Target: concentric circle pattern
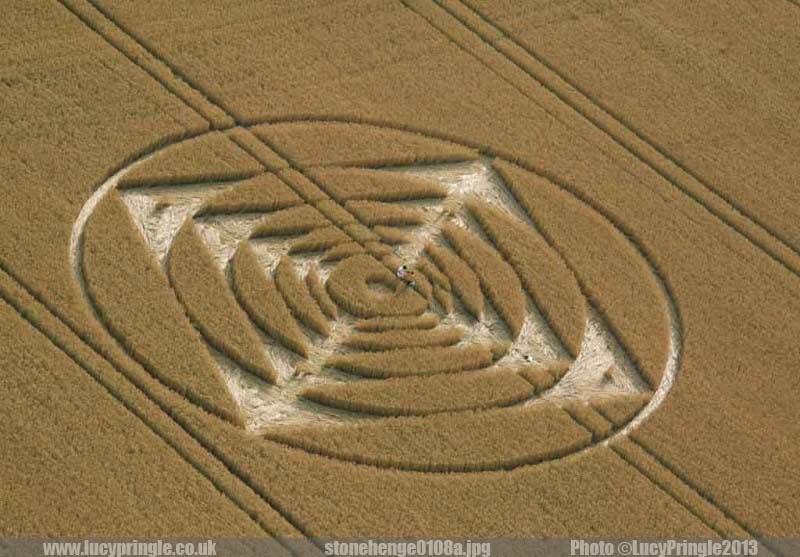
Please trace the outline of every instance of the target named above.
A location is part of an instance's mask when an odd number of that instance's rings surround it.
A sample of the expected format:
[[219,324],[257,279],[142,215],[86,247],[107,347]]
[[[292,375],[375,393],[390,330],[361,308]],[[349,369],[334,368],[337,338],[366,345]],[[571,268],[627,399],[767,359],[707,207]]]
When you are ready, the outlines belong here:
[[[636,426],[663,400],[678,368],[680,337],[673,302],[636,245],[606,219],[554,182],[499,157],[435,138],[389,128],[333,122],[287,123],[208,134],[165,147],[117,173],[86,203],[73,231],[73,268],[95,316],[136,360],[160,381],[199,406],[250,431],[314,453],[381,466],[427,471],[490,470],[560,458]],[[251,145],[268,146],[276,133],[282,140],[286,162],[281,169],[260,163]]]

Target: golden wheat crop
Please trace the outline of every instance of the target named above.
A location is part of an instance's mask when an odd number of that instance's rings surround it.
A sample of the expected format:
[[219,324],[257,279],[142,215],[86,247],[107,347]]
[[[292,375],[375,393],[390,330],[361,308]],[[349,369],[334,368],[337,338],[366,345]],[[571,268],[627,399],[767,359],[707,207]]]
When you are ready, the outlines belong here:
[[456,422],[450,414],[437,414],[432,416],[395,418],[384,423],[368,423],[336,428],[322,432],[317,428],[302,426],[280,428],[268,433],[268,437],[313,451],[376,465],[411,468],[427,471],[462,471],[513,467],[555,457],[591,443],[592,436],[561,409],[548,403],[524,408],[492,409],[480,412],[464,412]]
[[274,382],[276,374],[264,351],[259,338],[251,323],[233,296],[226,281],[192,221],[188,221],[177,234],[169,253],[167,269],[170,280],[179,298],[194,323],[212,346],[264,380]]
[[288,257],[282,257],[275,270],[275,284],[295,317],[304,324],[317,333],[326,337],[330,334],[331,328],[328,320],[311,294],[306,283],[298,276],[293,263]]
[[238,128],[229,132],[229,136],[240,148],[248,153],[262,164],[264,168],[270,172],[279,172],[289,169],[289,164],[286,160],[279,156],[262,141],[257,138],[251,131],[243,128]]
[[469,313],[479,320],[483,312],[484,299],[478,278],[472,268],[457,255],[447,248],[429,244],[426,248],[427,253],[447,278],[453,289]]
[[197,215],[220,214],[252,212],[265,212],[288,208],[303,203],[301,198],[273,174],[264,173],[239,183],[235,183],[210,199],[198,210]]
[[366,242],[364,245],[366,251],[378,259],[382,259],[386,256],[391,255],[393,252],[392,248],[386,244],[381,242]]
[[488,347],[471,345],[462,347],[427,347],[398,349],[381,352],[352,353],[332,356],[326,361],[326,365],[344,371],[366,377],[382,378],[415,375],[428,375],[478,369],[489,366],[493,360],[491,351]]
[[[0,530],[9,537],[160,536],[262,537],[417,538],[581,537],[796,537],[795,439],[798,289],[797,158],[795,6],[791,3],[695,2],[688,11],[667,3],[633,3],[622,11],[580,2],[522,11],[515,2],[445,1],[310,3],[284,10],[275,3],[236,3],[223,10],[192,3],[63,0],[20,4],[0,21],[4,37],[0,125],[3,147],[0,251],[2,288],[0,326],[6,457],[0,480],[14,512],[3,513]],[[274,443],[208,414],[215,396],[229,396],[217,373],[202,363],[208,352],[179,306],[124,208],[111,220],[97,204],[84,230],[80,267],[93,309],[74,278],[70,239],[82,208],[107,177],[142,155],[156,153],[126,176],[145,183],[239,179],[264,169],[245,156],[186,149],[184,161],[167,144],[208,129],[278,121],[258,127],[295,168],[241,127],[226,131],[313,204],[325,196],[301,174],[312,165],[405,165],[477,158],[478,151],[424,135],[441,134],[540,172],[592,204],[593,209],[570,210],[541,183],[524,183],[535,223],[578,277],[586,296],[654,385],[669,341],[662,293],[641,279],[656,268],[679,312],[681,369],[674,388],[649,418],[624,437],[571,458],[507,471],[497,470],[561,456],[592,441],[585,431],[562,436],[563,410],[501,420],[479,411],[465,421],[453,414],[416,419],[391,418],[364,430],[324,428]],[[536,293],[552,328],[574,349],[572,293],[559,326],[557,289],[568,280],[544,262]],[[581,223],[606,213],[629,238],[623,239]],[[411,474],[377,467],[441,471],[494,469],[486,474]],[[640,407],[631,400],[609,410],[620,424]],[[620,249],[630,239],[642,249],[650,265]],[[498,244],[530,293],[524,273]],[[317,122],[335,117],[374,124]],[[94,308],[121,348],[92,316]],[[128,509],[101,501],[132,501]]]
[[231,261],[231,276],[233,289],[237,299],[251,318],[261,330],[301,356],[308,357],[308,341],[277,288],[273,279],[265,274],[248,244],[244,241],[237,249]]
[[459,255],[472,267],[488,297],[510,329],[513,337],[518,336],[522,328],[526,314],[526,304],[520,281],[513,269],[494,248],[469,231],[448,223],[443,228],[444,235]]
[[330,226],[332,223],[314,207],[309,205],[300,205],[267,214],[254,228],[252,236],[256,238],[260,237],[301,234],[318,227]]
[[326,199],[315,202],[314,206],[332,222],[341,228],[344,228],[357,222],[356,218],[347,210],[337,202],[331,199]]
[[410,237],[408,233],[401,229],[389,226],[378,225],[371,228],[377,234],[383,242],[393,245],[403,244],[410,241]]
[[376,233],[362,224],[358,223],[350,224],[344,227],[345,232],[354,240],[359,243],[374,242],[380,241],[382,239]]
[[119,185],[120,189],[168,184],[176,184],[201,181],[210,182],[220,180],[243,179],[263,172],[261,165],[227,137],[223,134],[212,133],[157,154],[143,164],[134,168],[124,176]]
[[402,329],[432,329],[438,325],[440,321],[437,315],[433,313],[428,313],[418,316],[376,317],[369,319],[355,321],[354,328],[357,330],[367,332],[373,332]]
[[382,351],[403,348],[434,346],[446,346],[458,343],[464,337],[464,330],[457,328],[452,327],[432,330],[416,329],[400,329],[378,332],[365,332],[353,334],[343,340],[343,345],[354,349],[368,351]]
[[515,270],[526,290],[552,328],[572,355],[578,355],[586,321],[586,305],[577,283],[568,267],[532,227],[516,222],[497,209],[485,204],[472,201],[468,204],[471,213],[495,245]]
[[[0,299],[0,356],[3,362],[3,412],[2,445],[9,454],[8,464],[0,467],[4,504],[14,507],[14,514],[3,514],[1,531],[27,537],[46,530],[91,537],[91,532],[127,532],[132,536],[154,537],[169,532],[188,537],[215,536],[222,538],[263,536],[263,532],[254,521],[241,521],[241,509],[230,502],[229,493],[221,490],[186,462],[185,455],[155,436],[150,421],[157,415],[166,416],[142,394],[137,411],[146,419],[139,419],[103,386],[116,375],[117,381],[112,388],[134,389],[113,366],[95,354],[92,360],[75,361],[5,301]],[[109,502],[120,498],[127,488],[120,487],[120,476],[136,488],[138,502],[128,501],[137,509],[147,500],[150,512],[115,509],[110,503],[97,504],[97,497]],[[207,473],[213,460],[202,458],[202,451],[196,451],[197,466]],[[216,424],[234,430],[238,429],[198,408],[198,412]],[[65,516],[62,501],[82,510]],[[95,380],[85,367],[96,373],[103,382]],[[188,492],[195,498],[191,503],[184,498]],[[183,400],[179,394],[169,391],[175,400]]]
[[406,135],[401,138],[382,129],[354,124],[332,122],[314,126],[311,135],[307,131],[311,125],[301,122],[260,126],[255,128],[255,133],[271,142],[281,145],[282,149],[301,166],[381,166],[417,164],[432,162],[472,160],[478,156],[476,151],[450,142],[434,140],[420,135]]
[[519,202],[528,212],[543,232],[554,244],[582,282],[585,292],[606,318],[651,386],[655,388],[660,382],[667,358],[669,339],[666,307],[658,286],[646,262],[639,258],[618,231],[595,212],[547,180],[507,163],[497,162],[495,166]]
[[621,427],[633,419],[633,418],[649,401],[653,397],[649,392],[644,394],[615,397],[610,399],[602,399],[592,402],[592,406],[603,416],[610,421],[617,427]]
[[[368,317],[410,315],[421,315],[428,307],[427,301],[411,287],[404,287],[394,274],[385,266],[368,254],[358,254],[341,261],[331,274],[326,283],[327,290],[333,300],[341,307],[357,317]],[[374,289],[370,285],[380,285],[392,294]]]
[[538,366],[534,365],[528,366],[523,366],[518,369],[518,373],[524,378],[533,384],[538,394],[548,389],[560,380],[569,368],[572,363],[566,360],[559,360],[551,362],[544,366]]
[[330,199],[325,193],[304,174],[293,168],[288,168],[278,172],[278,176],[288,184],[307,202],[313,204]]
[[564,405],[563,408],[580,424],[591,432],[594,441],[599,441],[609,436],[614,428],[613,424],[596,411],[585,401],[574,401]]
[[357,242],[349,241],[337,245],[325,251],[322,257],[322,261],[329,262],[338,261],[359,254],[363,254],[365,251],[362,245]]
[[[189,399],[218,414],[234,421],[239,421],[238,413],[219,376],[216,367],[203,342],[176,298],[157,262],[147,248],[123,201],[115,192],[100,203],[85,230],[83,248],[84,257],[83,271],[87,287],[99,313],[109,328],[150,372],[171,388],[185,394]],[[172,338],[172,343],[164,344],[164,338]]]
[[427,256],[422,255],[417,261],[415,265],[431,282],[434,285],[448,292],[451,292],[451,285],[448,279]]
[[326,226],[313,229],[302,236],[292,240],[288,253],[292,254],[310,252],[324,251],[343,243],[349,242],[350,239],[339,227],[333,226]]
[[311,295],[317,303],[322,311],[329,319],[334,320],[338,319],[338,312],[336,304],[333,302],[327,292],[319,274],[318,267],[316,264],[312,264],[310,267],[306,276],[306,284]]
[[346,202],[345,207],[356,216],[358,220],[367,225],[390,225],[395,226],[418,225],[424,223],[424,214],[418,207],[396,203],[389,203],[374,201],[355,200]]
[[447,194],[447,189],[438,183],[398,173],[388,172],[382,170],[362,169],[331,169],[325,168],[312,173],[331,196],[339,202],[345,202],[349,200],[396,201],[444,198]]
[[312,387],[303,392],[303,396],[319,403],[343,409],[387,416],[424,415],[463,410],[507,406],[529,398],[533,393],[532,386],[513,372],[506,370],[488,370],[460,373],[443,376],[413,377]]
[[449,314],[453,312],[454,308],[453,294],[437,285],[433,287],[432,293],[433,297],[440,306],[445,314]]

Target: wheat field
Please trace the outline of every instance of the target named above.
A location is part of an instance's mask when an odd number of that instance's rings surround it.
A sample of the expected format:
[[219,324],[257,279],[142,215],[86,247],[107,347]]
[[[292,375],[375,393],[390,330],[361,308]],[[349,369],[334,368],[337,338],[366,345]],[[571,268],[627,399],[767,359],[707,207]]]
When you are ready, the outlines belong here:
[[[0,537],[4,539],[163,538],[273,539],[282,554],[321,554],[320,539],[534,540],[588,538],[760,539],[762,555],[794,555],[800,514],[797,369],[800,365],[800,132],[800,5],[795,0],[686,2],[449,0],[201,1],[9,0],[0,19],[0,199],[0,481]],[[290,540],[311,540],[299,551]]]

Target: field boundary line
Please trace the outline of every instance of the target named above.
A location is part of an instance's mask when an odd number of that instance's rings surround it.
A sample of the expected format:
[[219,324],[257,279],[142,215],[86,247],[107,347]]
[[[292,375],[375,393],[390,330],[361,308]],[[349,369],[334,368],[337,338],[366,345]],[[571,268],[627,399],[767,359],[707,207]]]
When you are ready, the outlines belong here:
[[[183,453],[181,449],[188,450],[184,444],[170,438],[170,434],[161,432],[159,427],[146,418],[144,409],[139,406],[139,402],[130,401],[113,386],[113,379],[107,378],[108,372],[98,371],[94,365],[83,362],[81,357],[76,354],[77,350],[68,346],[77,342],[69,336],[78,335],[72,331],[66,332],[67,340],[62,340],[58,338],[66,333],[51,332],[47,330],[48,326],[52,329],[54,325],[44,322],[53,320],[61,322],[61,327],[70,328],[56,316],[49,312],[48,308],[10,274],[0,266],[2,273],[0,277],[0,297],[14,309],[21,317],[78,366],[82,369],[117,401],[151,430],[213,485],[246,514],[250,514],[232,495],[213,478],[210,472],[206,470],[192,458]],[[170,418],[183,432],[177,434],[190,436],[206,454],[212,452],[190,433],[156,401],[152,399],[148,391],[144,391],[134,384],[130,386],[149,403],[159,408],[150,411],[163,411],[165,418]],[[712,524],[706,523],[706,519],[692,510],[688,505],[681,501],[666,488],[640,470],[638,471],[688,509],[710,527],[722,535],[727,535],[727,532],[717,530]],[[7,283],[9,278],[14,280],[23,291],[21,297],[31,298],[25,302],[15,299],[21,296],[8,293]],[[95,352],[91,346],[87,346],[94,357],[98,358],[123,376],[122,380],[132,383],[125,373],[119,370],[116,365]],[[629,442],[634,443],[657,463],[662,467],[677,477],[671,469],[637,442],[630,438],[624,438]],[[259,521],[254,520],[264,531],[275,538],[276,534]],[[711,505],[716,506],[704,496],[687,484],[693,493]],[[639,470],[628,458],[620,454],[621,458]],[[735,520],[721,509],[719,509],[724,516],[735,523]],[[570,415],[577,424],[591,433],[586,427]],[[751,537],[755,537],[742,526],[736,524]],[[318,456],[325,458],[332,458],[326,454],[320,452]],[[33,312],[46,315],[44,318],[32,315]],[[259,500],[264,501],[257,493],[253,493]],[[238,479],[238,476],[229,470],[230,474]],[[379,469],[385,469],[387,466],[380,466]],[[290,444],[286,447],[296,448]],[[374,466],[367,463],[361,465]],[[685,483],[684,478],[678,478]],[[615,452],[620,453],[615,447]]]
[[[555,87],[533,74],[531,70],[495,44],[501,39],[514,40],[511,36],[487,19],[479,12],[457,0],[428,0],[440,4],[442,9],[491,48],[546,89],[558,99],[678,189],[691,198],[716,217],[770,255],[774,260],[794,274],[800,276],[800,255],[768,230],[743,213],[707,186],[700,184],[707,196],[717,196],[720,202],[728,205],[734,219],[738,217],[748,222],[754,230],[749,233],[739,229],[711,206],[703,202],[700,198],[689,191],[656,165],[648,160],[581,109],[557,91]],[[140,35],[125,27],[95,0],[58,0],[62,3],[82,2],[90,5],[97,14],[105,19],[144,51],[149,63],[169,72],[173,78],[204,100],[204,112],[224,115],[224,123],[218,123],[216,129],[228,129],[240,123],[220,99],[213,98],[210,94],[200,88],[197,83],[160,56]],[[626,127],[625,123],[604,108],[568,81],[555,70],[545,65],[532,53],[526,52],[529,58],[540,64],[564,82],[568,88],[587,99],[589,103],[603,111],[647,146],[658,152],[658,148],[650,143],[635,130]],[[495,33],[500,33],[500,37],[493,41],[487,40],[481,32],[453,13],[453,8],[446,6],[454,2],[474,13],[485,25],[495,27]],[[170,84],[170,80],[136,62],[122,46],[114,43],[77,13],[76,14],[86,24],[171,91],[174,86]],[[497,74],[528,98],[534,99],[522,90],[476,54],[470,53],[491,71]],[[667,154],[661,153],[662,157],[695,180],[700,181]],[[406,0],[401,0],[405,6],[433,24]],[[175,94],[193,109],[191,96]],[[777,253],[767,246],[770,240],[778,243],[778,252],[790,253]],[[294,164],[290,165],[316,184],[314,180]],[[448,37],[453,43],[468,52],[469,48]],[[760,231],[769,236],[759,240]],[[437,30],[446,35],[443,31],[434,25]]]
[[[233,123],[228,122],[218,129],[227,129],[236,124],[236,119],[231,115],[229,111],[225,110],[222,105],[218,106],[214,103],[206,93],[204,93],[197,88],[186,78],[178,74],[175,68],[160,58],[152,50],[152,49],[145,45],[141,39],[137,37],[131,32],[125,29],[120,25],[100,8],[92,0],[88,0],[89,5],[90,4],[107,19],[122,30],[130,39],[138,44],[142,48],[152,57],[153,61],[162,64],[172,72],[175,76],[179,76],[183,83],[185,84],[200,95],[213,106],[213,109],[206,106],[205,109],[213,110],[214,109],[218,109],[225,113],[225,116],[232,119]],[[172,91],[172,86],[167,83],[170,83],[146,68],[135,60],[132,55],[126,52],[123,47],[116,44],[103,33],[94,27],[83,17],[78,13],[70,8],[66,3],[76,1],[74,0],[59,0],[62,4],[80,19],[86,25],[101,36],[110,44],[141,68],[158,81],[161,85],[174,94],[189,106],[205,117],[203,114],[192,105],[192,101],[179,94]],[[762,246],[719,215],[715,213],[701,202],[690,195],[663,174],[653,166],[639,156],[634,152],[629,149],[628,150],[648,166],[664,177],[679,189],[694,199],[699,204],[704,207],[718,218],[730,226],[749,239],[753,243],[767,253],[774,259],[797,274],[797,271],[781,259],[766,248]],[[134,383],[124,372],[120,370],[110,357],[106,360],[104,356],[102,356],[96,352],[92,344],[81,338],[79,334],[74,331],[68,323],[56,314],[51,315],[51,317],[55,317],[83,342],[85,344],[91,349],[93,354],[107,362],[126,378],[129,382]],[[243,482],[256,492],[258,495],[258,491],[251,487],[248,482],[243,479],[234,471],[228,469],[231,475]],[[597,127],[600,127],[589,118],[581,113],[577,108],[566,101],[562,101],[580,114],[586,119]],[[150,394],[147,389],[140,389],[137,387],[141,392],[142,395],[149,399],[153,403],[159,405],[156,401],[150,398]],[[215,458],[219,459],[222,465],[226,466],[224,459],[221,459],[215,455],[212,449],[209,449],[204,446],[205,451]],[[46,305],[46,303],[38,299],[35,295],[28,291],[28,294],[32,296],[47,310],[52,314],[52,310]],[[298,171],[310,180],[312,179],[307,176],[303,170],[290,163],[292,168]],[[549,90],[557,97],[560,96],[552,90],[545,84],[540,81],[535,77],[531,76],[535,80],[546,87]],[[188,431],[183,430],[199,444],[203,445],[203,443]],[[23,313],[15,307],[15,309],[33,325],[33,322]],[[510,61],[524,71],[526,69],[506,56]],[[59,348],[80,365],[78,361],[73,358],[68,352],[59,346]],[[9,274],[9,275],[24,288],[27,289],[17,278]],[[40,329],[34,325],[39,330],[53,342],[57,346],[56,342]],[[262,494],[260,497],[265,503],[269,503]],[[182,428],[184,427],[173,417],[173,420]],[[489,45],[494,49],[502,53],[502,52],[493,45]],[[613,135],[606,131],[606,134],[615,139]],[[5,269],[0,264],[0,271]],[[773,237],[773,241],[778,239]],[[600,130],[605,131],[601,127]],[[288,521],[290,519],[284,518]],[[466,51],[466,47],[463,47]],[[735,207],[731,209],[735,210]],[[618,139],[616,142],[619,143]]]
[[222,100],[205,90],[193,79],[159,54],[153,45],[138,33],[124,25],[96,0],[79,0],[89,4],[103,17],[138,46],[144,50],[153,61],[169,70],[173,77],[178,79],[196,94],[203,99],[207,110],[220,115],[221,119],[219,130],[227,129],[238,125],[238,121]]
[[[150,64],[168,71],[170,75],[205,101],[204,111],[211,114],[223,113],[224,117],[221,123],[209,120],[212,125],[217,124],[214,129],[225,131],[237,128],[240,123],[234,114],[224,104],[221,100],[214,98],[194,81],[167,61],[141,36],[123,25],[95,0],[59,0],[59,2],[82,2],[89,5],[92,9],[136,45],[143,50]],[[319,190],[327,198],[332,199],[316,180],[294,161],[276,150],[275,147],[246,127],[242,126],[243,131],[288,164],[289,168],[298,172]],[[170,81],[155,70],[149,70],[136,62],[132,55],[127,52],[122,45],[116,44],[72,9],[67,6],[76,16],[113,46],[151,75],[167,89],[171,91]],[[268,164],[233,136],[228,138],[260,163],[267,171],[272,171]],[[309,204],[315,206],[316,202],[304,195],[301,188],[292,183],[291,179],[278,176],[284,183],[289,186]],[[346,233],[369,253],[364,243],[337,224],[338,228]],[[341,204],[333,201],[364,227],[363,222]],[[192,108],[192,97],[176,95]],[[373,255],[375,259],[394,272],[388,265]]]
[[[796,266],[800,260],[800,251],[794,248],[778,233],[761,222],[688,167],[650,137],[585,89],[581,87],[555,66],[515,38],[506,28],[491,20],[478,9],[471,6],[464,0],[434,0],[456,19],[541,84],[563,102],[687,195],[700,202],[698,198],[707,198],[707,204],[720,206],[718,211],[730,214],[728,218],[744,220],[742,225],[752,229],[749,234],[763,233],[772,241],[778,244],[778,249],[789,251]],[[471,12],[478,21],[471,24],[454,12],[459,10],[453,6],[462,6],[461,13]],[[490,35],[497,35],[492,40],[488,37],[485,29],[481,30],[481,24],[490,29]],[[746,231],[738,229],[733,223],[727,223],[741,234],[748,235]],[[709,210],[724,221],[723,215],[716,215],[709,205]],[[788,0],[799,6],[800,0]],[[589,114],[593,111],[599,113],[593,117]],[[508,48],[506,43],[512,43],[512,47]],[[682,180],[692,185],[683,184]],[[615,133],[626,137],[618,137]]]
[[[475,10],[465,5],[459,0],[418,0],[414,3],[427,2],[457,22],[480,41],[522,72],[531,80],[543,88],[582,119],[685,195],[700,205],[717,219],[765,252],[780,265],[800,277],[800,253],[789,245],[776,234],[740,209],[667,153],[661,150],[641,134],[574,85],[552,68],[516,42],[510,35]],[[456,40],[449,36],[417,9],[410,6],[408,0],[403,0],[404,4],[457,44]],[[489,69],[502,78],[501,70],[485,63]],[[471,48],[458,44],[464,49]]]
[[[696,486],[690,479],[687,474],[669,463],[654,450],[648,447],[644,441],[634,434],[628,437],[629,441],[634,444],[651,458],[657,464],[673,476],[678,479],[689,489],[709,504],[716,508],[726,519],[732,522],[748,534],[751,539],[760,539],[758,535],[754,533],[754,529],[744,523],[746,522],[738,518],[724,505],[716,501],[714,497]],[[772,546],[760,541],[777,555],[781,555]]]
[[131,34],[109,17],[94,3],[89,0],[57,0],[87,27],[161,85],[170,93],[199,115],[213,129],[226,129],[235,124],[227,114],[200,92],[186,79],[134,38]]
[[[622,460],[632,467],[639,473],[695,516],[708,527],[724,538],[746,538],[753,537],[751,533],[744,529],[721,510],[709,502],[658,462],[652,455],[629,437],[607,444]],[[677,481],[682,490],[669,485],[669,480]],[[595,409],[602,415],[602,411]]]
[[[721,511],[706,501],[691,489],[688,490],[690,494],[696,496],[695,502],[705,503],[706,507],[712,507],[702,509],[693,507],[686,497],[682,497],[672,489],[667,487],[666,482],[662,483],[658,479],[659,471],[663,481],[664,470],[649,472],[645,466],[638,463],[630,456],[631,446],[644,453],[647,457],[651,456],[627,436],[615,439],[611,439],[601,444],[614,452],[619,458],[656,487],[674,500],[707,527],[724,538],[748,537],[748,533],[732,522],[725,528],[720,527],[710,515],[724,515]],[[569,416],[582,427],[594,435],[594,431],[573,413],[565,409]],[[591,408],[609,424],[613,424],[606,414],[597,408]],[[658,463],[651,457],[651,466]]]
[[[248,122],[245,126],[250,127],[265,124],[331,122],[344,122],[392,129],[460,144],[477,150],[481,156],[492,158],[500,158],[512,163],[522,169],[545,178],[587,205],[613,223],[615,227],[637,246],[649,264],[656,270],[659,278],[665,285],[669,286],[664,275],[655,263],[655,259],[645,248],[646,243],[641,241],[628,225],[617,219],[607,210],[601,207],[588,196],[545,168],[520,159],[512,152],[502,149],[493,149],[484,144],[430,128],[402,123],[385,122],[379,119],[364,117],[297,114],[286,116],[265,118]],[[730,238],[742,239],[750,246],[755,247],[757,252],[779,264],[782,269],[787,269],[769,253],[759,248],[745,237],[738,234]],[[800,299],[800,283],[791,282],[795,285],[790,294],[796,299]],[[695,204],[700,210],[707,211],[706,207],[701,204]],[[795,275],[793,271],[789,270],[790,274]],[[672,289],[668,288],[671,297]]]
[[[635,472],[643,477],[659,490],[671,498],[708,528],[724,538],[737,538],[742,539],[754,537],[704,498],[664,467],[637,443],[628,437],[620,437],[603,442],[600,446],[608,448],[626,464],[633,468]],[[678,480],[688,493],[680,494],[666,484],[666,475]],[[594,436],[594,430],[573,413],[565,409],[565,411],[572,419],[576,423]],[[638,462],[630,455],[632,451],[637,452],[640,459],[644,456],[654,470],[648,470],[646,466]],[[610,420],[599,408],[591,408],[610,425]],[[690,498],[699,506],[694,507]],[[719,525],[720,517],[724,525]]]
[[[178,456],[207,480],[226,498],[244,513],[269,536],[279,539],[280,533],[265,521],[258,518],[265,510],[280,515],[259,493],[227,469],[227,465],[207,449],[202,441],[193,436],[181,422],[174,418],[164,406],[120,369],[118,365],[98,352],[55,313],[34,293],[28,290],[4,265],[0,264],[0,298],[6,303],[39,333],[81,369],[113,398],[175,452]],[[243,487],[250,501],[244,501],[230,491],[217,476],[226,472],[238,489]],[[210,471],[201,462],[203,455],[225,470]],[[302,532],[287,521],[290,531]],[[267,507],[258,509],[258,505]]]
[[[178,76],[210,105],[203,108],[212,113],[218,110],[224,113],[226,120],[217,130],[229,130],[238,126],[237,119],[226,109],[222,103],[217,104],[204,92],[191,83],[189,79],[182,75],[171,65],[165,61],[151,48],[145,45],[141,39],[115,21],[109,14],[99,8],[93,0],[84,0],[109,22],[115,26],[128,38],[147,52],[152,63],[159,63],[168,68],[173,76]],[[264,503],[282,516],[284,520],[305,537],[309,537],[302,526],[284,509],[280,509],[263,491],[252,485],[210,447],[196,436],[187,431],[177,418],[170,413],[168,408],[161,408],[168,415],[198,443],[202,446],[209,455],[218,460],[226,468],[228,472],[260,496]],[[193,107],[187,95],[179,95],[173,92],[167,78],[160,76],[156,71],[147,69],[141,65],[120,45],[109,39],[87,19],[64,2],[79,0],[58,0],[88,27],[103,38],[109,44],[145,71],[166,89],[174,94],[188,106],[199,113],[198,109]],[[307,174],[276,152],[262,139],[248,129],[242,128],[260,144],[274,152],[280,158],[287,161],[289,167],[299,172],[308,180],[324,193],[323,189]],[[76,335],[79,339],[96,353],[95,347],[88,339],[84,339],[73,330],[71,325],[57,314],[53,314]],[[230,140],[267,168],[267,164],[239,142],[235,140],[233,136],[228,136]],[[105,359],[119,372],[133,382],[112,360],[112,356],[100,355]],[[146,388],[136,386],[153,402],[157,404],[152,393]],[[286,184],[299,193],[299,188],[280,177]],[[142,152],[139,156],[155,151],[159,147],[155,147]],[[37,299],[49,312],[53,313],[44,301]],[[18,283],[26,289],[22,282],[12,275],[7,273]],[[0,264],[0,270],[7,271],[4,267]],[[351,214],[357,223],[361,221]],[[338,202],[338,206],[345,210]]]
[[[237,126],[236,119],[222,105],[218,105],[205,93],[196,88],[188,79],[184,77],[172,66],[162,59],[150,48],[144,45],[141,40],[119,24],[90,0],[83,0],[84,5],[89,4],[99,16],[105,19],[107,23],[115,26],[120,33],[145,51],[150,64],[163,65],[168,71],[173,80],[178,76],[182,83],[204,100],[202,112],[193,106],[191,96],[184,90],[182,96],[172,90],[171,79],[165,75],[161,75],[153,68],[147,68],[136,61],[134,56],[126,51],[123,46],[111,40],[94,25],[88,18],[66,3],[81,0],[58,0],[61,4],[91,30],[95,32],[114,48],[152,77],[166,89],[207,120],[212,126],[216,124],[218,130],[226,130]],[[73,333],[97,355],[109,363],[139,389],[167,415],[204,449],[209,456],[217,460],[234,478],[243,483],[252,491],[257,494],[264,504],[277,513],[296,531],[305,537],[309,537],[305,530],[294,517],[284,509],[280,508],[264,491],[259,489],[242,476],[223,458],[197,436],[190,433],[177,417],[155,400],[155,395],[146,388],[138,385],[112,360],[112,356],[104,354],[89,339],[85,339],[73,329],[72,325],[62,318],[46,304],[25,287],[23,283],[12,274],[0,262],[0,271],[4,271],[10,276]],[[140,156],[157,151],[158,145],[139,154]],[[204,112],[215,116],[213,123],[210,117],[205,117]],[[244,508],[240,506],[243,511],[249,514]],[[217,116],[220,111],[222,116]]]
[[[636,247],[639,254],[649,265],[664,288],[668,297],[673,301],[673,306],[676,313],[676,324],[679,329],[678,333],[683,338],[683,321],[670,284],[667,280],[665,275],[650,255],[636,238],[623,223],[619,222],[604,210],[588,199],[574,191],[555,178],[542,174],[560,188],[591,208],[597,213],[612,223],[619,232],[624,235],[630,244]],[[647,451],[651,458],[659,462],[661,466],[666,468],[682,481],[685,485],[708,503],[716,508],[727,518],[744,531],[750,533],[741,522],[732,517],[710,499],[698,491],[688,480],[669,468],[660,460],[658,456],[637,443],[640,448]],[[541,235],[548,241],[554,250],[558,251],[545,233],[538,226],[531,216],[532,221]],[[518,164],[519,168],[538,173],[537,169],[530,169],[523,165]],[[606,419],[611,422],[608,416],[595,407],[598,413]],[[669,493],[668,487],[658,484],[665,491]],[[630,433],[625,438],[633,440]],[[655,483],[657,483],[654,479],[648,478]],[[613,437],[608,441],[614,441]]]

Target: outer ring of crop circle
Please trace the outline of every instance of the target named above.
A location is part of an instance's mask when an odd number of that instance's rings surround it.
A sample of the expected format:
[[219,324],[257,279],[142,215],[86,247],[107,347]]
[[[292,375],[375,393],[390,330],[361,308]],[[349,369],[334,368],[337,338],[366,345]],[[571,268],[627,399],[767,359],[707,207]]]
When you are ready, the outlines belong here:
[[[666,283],[645,254],[643,248],[611,219],[558,182],[548,180],[607,222],[631,245],[650,271],[658,285],[667,307],[671,341],[670,352],[661,382],[648,402],[624,426],[602,441],[591,443],[571,452],[533,462],[473,470],[423,470],[407,466],[366,463],[360,460],[308,449],[287,443],[281,443],[293,449],[345,462],[385,469],[392,469],[410,472],[440,474],[465,473],[470,474],[514,469],[526,466],[533,466],[547,462],[576,456],[599,445],[606,445],[614,439],[627,434],[643,422],[663,401],[676,380],[680,365],[682,350],[682,329],[676,304]],[[108,329],[94,311],[81,273],[80,247],[83,230],[97,203],[111,190],[115,189],[121,177],[128,172],[164,150],[216,133],[227,133],[211,130],[193,136],[165,142],[124,164],[101,184],[84,204],[73,226],[70,241],[70,260],[74,276],[95,320],[129,356],[133,358],[120,341]],[[524,167],[491,149],[428,130],[417,130],[407,127],[369,121],[335,118],[310,117],[278,119],[253,123],[237,127],[247,129],[264,125],[302,123],[309,124],[348,124],[376,128],[397,133],[415,135],[478,150],[482,156],[500,160],[518,167],[527,172],[537,174],[535,170]],[[172,390],[158,379],[153,377],[162,387]]]

